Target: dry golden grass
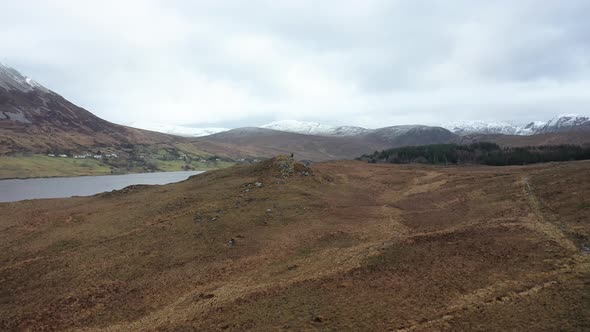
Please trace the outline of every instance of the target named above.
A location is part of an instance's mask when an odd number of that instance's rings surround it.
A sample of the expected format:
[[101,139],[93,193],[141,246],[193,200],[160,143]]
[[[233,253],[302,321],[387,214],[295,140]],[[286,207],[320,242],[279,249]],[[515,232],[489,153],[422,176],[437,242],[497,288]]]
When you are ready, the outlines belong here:
[[137,186],[93,197],[0,204],[0,328],[4,330],[164,330],[187,331],[220,330],[349,330],[353,331],[494,330],[586,330],[590,328],[590,256],[582,252],[590,237],[589,219],[590,162],[581,162],[505,168],[378,165],[347,161],[316,164],[308,177],[303,166],[283,158],[206,173],[177,184],[162,186]]

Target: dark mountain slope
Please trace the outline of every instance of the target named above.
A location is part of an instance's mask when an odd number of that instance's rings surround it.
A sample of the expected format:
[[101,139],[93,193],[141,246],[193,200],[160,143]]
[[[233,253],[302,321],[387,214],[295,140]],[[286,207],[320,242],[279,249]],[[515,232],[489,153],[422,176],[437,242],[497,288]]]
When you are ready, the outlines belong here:
[[0,64],[0,154],[19,152],[44,152],[49,149],[63,149],[78,150],[104,146],[115,147],[130,144],[170,143],[180,139],[174,136],[131,128],[111,123],[96,116],[82,108],[75,105],[56,93],[43,87],[11,68]]

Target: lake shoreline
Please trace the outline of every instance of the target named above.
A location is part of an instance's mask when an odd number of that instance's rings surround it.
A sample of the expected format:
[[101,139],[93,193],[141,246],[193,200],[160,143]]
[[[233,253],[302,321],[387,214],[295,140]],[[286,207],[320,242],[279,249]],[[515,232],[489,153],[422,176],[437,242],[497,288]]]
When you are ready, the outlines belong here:
[[210,169],[199,169],[184,171],[183,170],[167,171],[140,172],[117,173],[105,174],[102,173],[94,174],[74,175],[70,176],[59,175],[51,176],[40,176],[22,177],[18,177],[4,178],[0,176],[0,181],[11,180],[22,180],[43,179],[66,178],[75,178],[90,177],[113,176],[120,176],[138,174],[147,174],[166,173],[189,172],[199,172],[203,173],[209,171],[216,170],[216,168],[212,168]]
[[36,155],[0,156],[0,180],[64,177],[124,175],[131,174],[157,172],[189,171],[205,171],[229,167],[235,164],[234,162],[223,161],[205,162],[198,162],[192,161],[189,165],[185,161],[175,160],[158,160],[142,161],[140,164],[123,160],[119,161],[115,160],[99,160],[92,158],[79,159],[71,158],[49,157],[45,155],[35,154]]
[[42,199],[53,199],[90,196],[115,190],[120,190],[133,185],[163,185],[185,181],[194,176],[204,173],[206,171],[171,171],[169,172],[151,172],[124,174],[85,176],[63,177],[29,178],[30,179],[10,179],[0,180],[0,203],[9,203],[27,200]]

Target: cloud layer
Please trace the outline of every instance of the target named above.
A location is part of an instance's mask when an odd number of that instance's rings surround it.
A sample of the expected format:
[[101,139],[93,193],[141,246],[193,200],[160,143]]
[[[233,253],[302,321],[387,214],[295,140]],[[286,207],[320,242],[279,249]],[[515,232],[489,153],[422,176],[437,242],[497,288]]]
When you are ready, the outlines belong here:
[[207,126],[226,126],[257,125],[278,119],[294,119],[371,127],[415,123],[435,124],[453,120],[504,120],[525,121],[548,118],[560,113],[588,113],[590,106],[590,23],[586,16],[590,9],[590,2],[584,0],[514,1],[371,0],[359,1],[172,1],[141,0],[80,2],[71,0],[20,1],[4,1],[0,15],[0,59],[76,103],[104,118],[118,123],[147,122]]

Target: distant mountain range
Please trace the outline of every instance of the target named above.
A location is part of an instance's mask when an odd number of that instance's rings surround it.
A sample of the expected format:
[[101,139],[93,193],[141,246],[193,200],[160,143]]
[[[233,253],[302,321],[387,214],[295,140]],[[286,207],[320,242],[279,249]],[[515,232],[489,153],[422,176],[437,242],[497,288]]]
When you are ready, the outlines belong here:
[[416,145],[442,143],[447,143],[455,140],[457,136],[444,128],[424,126],[393,126],[375,130],[363,135],[312,135],[265,128],[251,127],[234,129],[205,137],[195,138],[194,141],[203,149],[222,156],[235,156],[246,157],[250,156],[269,157],[279,154],[295,153],[298,159],[320,160],[354,158],[364,151],[372,151],[407,145]]
[[[563,114],[546,121],[536,121],[523,125],[514,124],[509,122],[458,121],[445,123],[439,126],[461,136],[476,134],[494,134],[526,136],[545,133],[553,133],[582,128],[590,128],[590,117],[581,115],[569,114]],[[260,128],[310,135],[325,136],[361,136],[380,131],[385,128],[371,129],[355,126],[334,126],[318,123],[293,120],[281,120],[260,126]],[[227,128],[200,128],[159,124],[139,123],[133,123],[133,127],[187,137],[201,137],[231,130]],[[412,127],[411,125],[401,126],[384,127],[389,128]]]
[[314,122],[307,122],[292,120],[282,120],[263,125],[260,127],[263,128],[272,129],[282,131],[313,135],[334,136],[350,136],[363,135],[372,132],[372,130],[355,126],[334,126],[326,125]]
[[132,123],[130,126],[136,128],[169,134],[174,135],[186,137],[199,137],[211,135],[213,134],[230,130],[229,128],[221,128],[213,127],[209,128],[204,128],[185,126],[163,124],[142,122]]
[[142,151],[149,147],[153,153],[183,155],[218,156],[229,159],[269,157],[282,153],[295,153],[299,159],[319,160],[352,158],[378,150],[409,145],[417,145],[456,142],[467,143],[478,141],[490,141],[509,146],[524,144],[530,145],[575,143],[576,144],[590,144],[590,120],[587,116],[573,115],[562,115],[547,121],[540,121],[521,126],[502,122],[466,122],[446,124],[439,126],[411,125],[392,126],[375,129],[371,129],[354,126],[334,126],[317,123],[291,120],[279,121],[256,127],[231,129],[223,128],[198,128],[147,123],[135,123],[133,128],[108,122],[77,106],[6,65],[0,63],[0,155],[8,155],[16,153],[46,153],[50,151],[65,151],[78,152],[105,148],[129,151],[130,161],[147,153]]
[[569,130],[590,127],[590,118],[586,116],[574,114],[561,114],[547,121],[537,121],[531,122],[525,125],[521,125],[505,122],[491,122],[471,121],[446,123],[441,126],[459,135],[482,134],[490,134],[519,135],[524,136],[547,133],[552,133],[561,132]]
[[[555,117],[547,121],[536,121],[523,125],[519,125],[507,122],[492,122],[474,121],[452,122],[443,124],[439,126],[461,136],[476,134],[489,134],[520,135],[524,136],[529,135],[560,132],[579,128],[590,127],[590,117],[581,115],[569,114],[563,114]],[[385,128],[374,129],[352,126],[331,126],[313,122],[307,122],[291,120],[284,120],[267,124],[260,127],[284,131],[305,134],[328,136],[350,136],[365,135],[380,131]],[[407,125],[406,128],[415,127],[419,127],[418,125],[414,126]],[[402,126],[393,126],[397,128]]]

